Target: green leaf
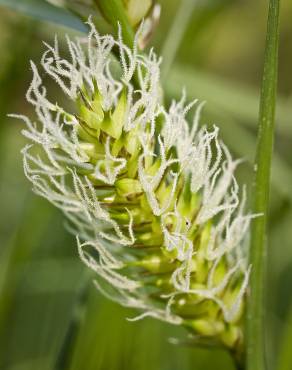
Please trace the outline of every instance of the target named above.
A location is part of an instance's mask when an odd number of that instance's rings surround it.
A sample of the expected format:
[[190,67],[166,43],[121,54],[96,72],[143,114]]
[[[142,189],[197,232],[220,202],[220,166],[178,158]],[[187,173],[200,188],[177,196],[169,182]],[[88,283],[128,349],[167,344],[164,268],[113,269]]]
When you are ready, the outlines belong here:
[[87,28],[83,22],[76,16],[64,8],[58,7],[44,0],[0,0],[0,6],[5,6],[9,8],[24,14],[28,15],[37,19],[51,22],[65,26],[81,32],[87,32]]
[[246,337],[247,341],[247,370],[262,370],[266,369],[265,358],[265,345],[264,341],[265,323],[264,289],[265,283],[265,263],[267,251],[267,241],[266,234],[269,206],[270,178],[273,145],[277,84],[278,62],[279,22],[279,0],[270,0],[264,64],[259,114],[257,144],[255,166],[255,182],[253,195],[254,195],[252,210],[254,214],[262,214],[253,221],[251,230],[250,261],[252,268],[250,283],[250,294],[248,298],[247,313]]

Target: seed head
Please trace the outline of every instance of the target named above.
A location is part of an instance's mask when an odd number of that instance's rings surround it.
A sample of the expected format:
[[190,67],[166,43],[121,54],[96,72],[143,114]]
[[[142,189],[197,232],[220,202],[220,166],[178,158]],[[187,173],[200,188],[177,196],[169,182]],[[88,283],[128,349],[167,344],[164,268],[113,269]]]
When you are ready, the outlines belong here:
[[[17,116],[25,121],[27,127],[22,133],[32,142],[23,149],[24,172],[32,183],[34,191],[62,210],[68,221],[68,227],[76,235],[80,259],[97,274],[95,285],[103,294],[125,306],[134,307],[143,312],[138,318],[150,316],[189,328],[192,333],[234,349],[242,344],[242,314],[250,270],[247,265],[243,245],[252,216],[244,214],[245,194],[239,201],[239,187],[233,174],[239,161],[233,160],[227,147],[219,139],[217,126],[210,130],[198,126],[202,105],[196,101],[186,105],[185,93],[179,102],[173,101],[168,109],[162,104],[159,66],[161,61],[151,49],[149,55],[140,55],[135,45],[131,50],[122,41],[121,33],[117,40],[109,35],[99,35],[90,19],[88,39],[67,40],[70,59],[61,56],[56,38],[53,46],[47,45],[41,61],[41,67],[58,85],[70,103],[67,108],[49,98],[36,65],[32,62],[33,80],[27,92],[27,100],[33,105],[36,114],[35,121],[23,116]],[[186,118],[187,112],[196,106],[193,122],[190,126]],[[118,63],[112,56],[118,50]]]

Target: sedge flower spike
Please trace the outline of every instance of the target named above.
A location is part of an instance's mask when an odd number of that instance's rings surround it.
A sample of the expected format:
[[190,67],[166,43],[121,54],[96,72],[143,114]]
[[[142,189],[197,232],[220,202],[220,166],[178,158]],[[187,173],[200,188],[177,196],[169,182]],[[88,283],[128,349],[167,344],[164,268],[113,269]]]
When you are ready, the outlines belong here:
[[[33,105],[36,115],[35,121],[17,114],[27,124],[23,134],[32,142],[22,150],[25,174],[32,183],[34,192],[61,209],[67,218],[70,230],[76,235],[80,258],[88,267],[96,272],[96,286],[105,295],[125,306],[138,308],[141,312],[139,318],[150,316],[178,325],[185,325],[195,336],[222,344],[233,350],[242,346],[243,338],[243,310],[250,269],[247,265],[243,245],[252,216],[244,214],[245,197],[239,197],[240,192],[234,174],[238,161],[233,160],[227,147],[219,140],[217,126],[210,130],[198,126],[202,105],[195,102],[186,106],[184,93],[180,102],[173,102],[167,110],[161,101],[159,60],[152,49],[148,55],[140,55],[135,45],[132,50],[123,43],[121,33],[117,40],[110,35],[99,35],[89,19],[90,32],[87,39],[67,40],[69,59],[61,57],[57,39],[53,46],[48,45],[41,61],[42,70],[56,82],[70,103],[66,109],[50,100],[36,65],[31,63],[33,78],[27,93],[27,101]],[[186,115],[193,105],[197,106],[191,128],[186,119]],[[119,54],[119,62],[114,64],[112,51]]]

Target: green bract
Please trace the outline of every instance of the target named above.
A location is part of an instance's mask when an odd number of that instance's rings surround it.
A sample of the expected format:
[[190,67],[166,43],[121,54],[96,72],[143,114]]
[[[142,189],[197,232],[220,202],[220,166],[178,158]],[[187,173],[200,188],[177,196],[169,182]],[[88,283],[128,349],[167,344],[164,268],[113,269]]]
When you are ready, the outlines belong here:
[[[240,351],[243,343],[242,316],[249,271],[244,258],[243,242],[252,216],[243,214],[245,200],[239,201],[239,188],[233,175],[238,161],[233,161],[227,147],[218,140],[218,128],[208,131],[205,127],[197,128],[202,105],[197,106],[191,128],[186,120],[186,114],[197,102],[184,106],[185,96],[166,109],[162,103],[159,76],[159,61],[152,50],[148,56],[139,55],[135,46],[132,51],[124,44],[121,37],[116,41],[111,35],[100,36],[89,20],[91,29],[88,40],[67,41],[71,60],[63,59],[60,55],[57,40],[54,46],[48,46],[40,64],[46,73],[53,78],[71,102],[71,111],[49,101],[36,66],[32,62],[33,80],[26,97],[36,110],[36,122],[19,115],[27,124],[27,129],[22,132],[33,143],[23,149],[25,174],[33,184],[34,191],[62,210],[67,217],[72,232],[77,235],[79,254],[84,263],[97,273],[96,286],[106,295],[124,305],[142,310],[142,317],[149,315],[172,323],[185,326],[202,340],[223,344],[233,350]],[[112,49],[119,51],[119,68],[112,73]]]

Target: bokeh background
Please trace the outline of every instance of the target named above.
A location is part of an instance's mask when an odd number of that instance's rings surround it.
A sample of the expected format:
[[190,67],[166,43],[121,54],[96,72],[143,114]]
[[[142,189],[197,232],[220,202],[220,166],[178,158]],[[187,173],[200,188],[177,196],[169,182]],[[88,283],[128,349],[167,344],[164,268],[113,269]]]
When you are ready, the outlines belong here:
[[[18,112],[29,115],[31,111],[24,97],[31,78],[29,59],[39,60],[43,50],[42,39],[52,43],[55,32],[61,36],[66,32],[73,35],[75,31],[53,24],[33,19],[0,6],[0,370],[52,370],[70,321],[75,300],[84,272],[84,267],[78,257],[75,239],[64,228],[62,215],[52,206],[32,193],[23,173],[20,150],[26,143],[21,135],[22,123],[7,117],[7,113]],[[222,137],[235,155],[246,159],[238,171],[240,182],[247,184],[250,193],[256,137],[256,129],[263,59],[267,12],[267,1],[241,0],[161,0],[162,9],[161,20],[152,41],[156,51],[164,56],[163,72],[166,102],[179,97],[184,86],[189,99],[197,98],[207,101],[201,123],[219,125]],[[233,362],[225,351],[196,348],[184,343],[185,332],[151,319],[133,323],[126,321],[125,317],[133,317],[135,312],[120,307],[102,297],[91,284],[89,288],[87,305],[80,314],[83,318],[69,366],[70,370],[216,370],[233,370]],[[292,1],[282,0],[279,73],[279,90],[276,126],[275,155],[273,165],[270,216],[268,235],[269,250],[267,274],[267,295],[266,338],[269,369],[274,369],[283,335],[291,323],[292,273],[292,61]],[[178,337],[183,342],[175,346],[168,338]]]

